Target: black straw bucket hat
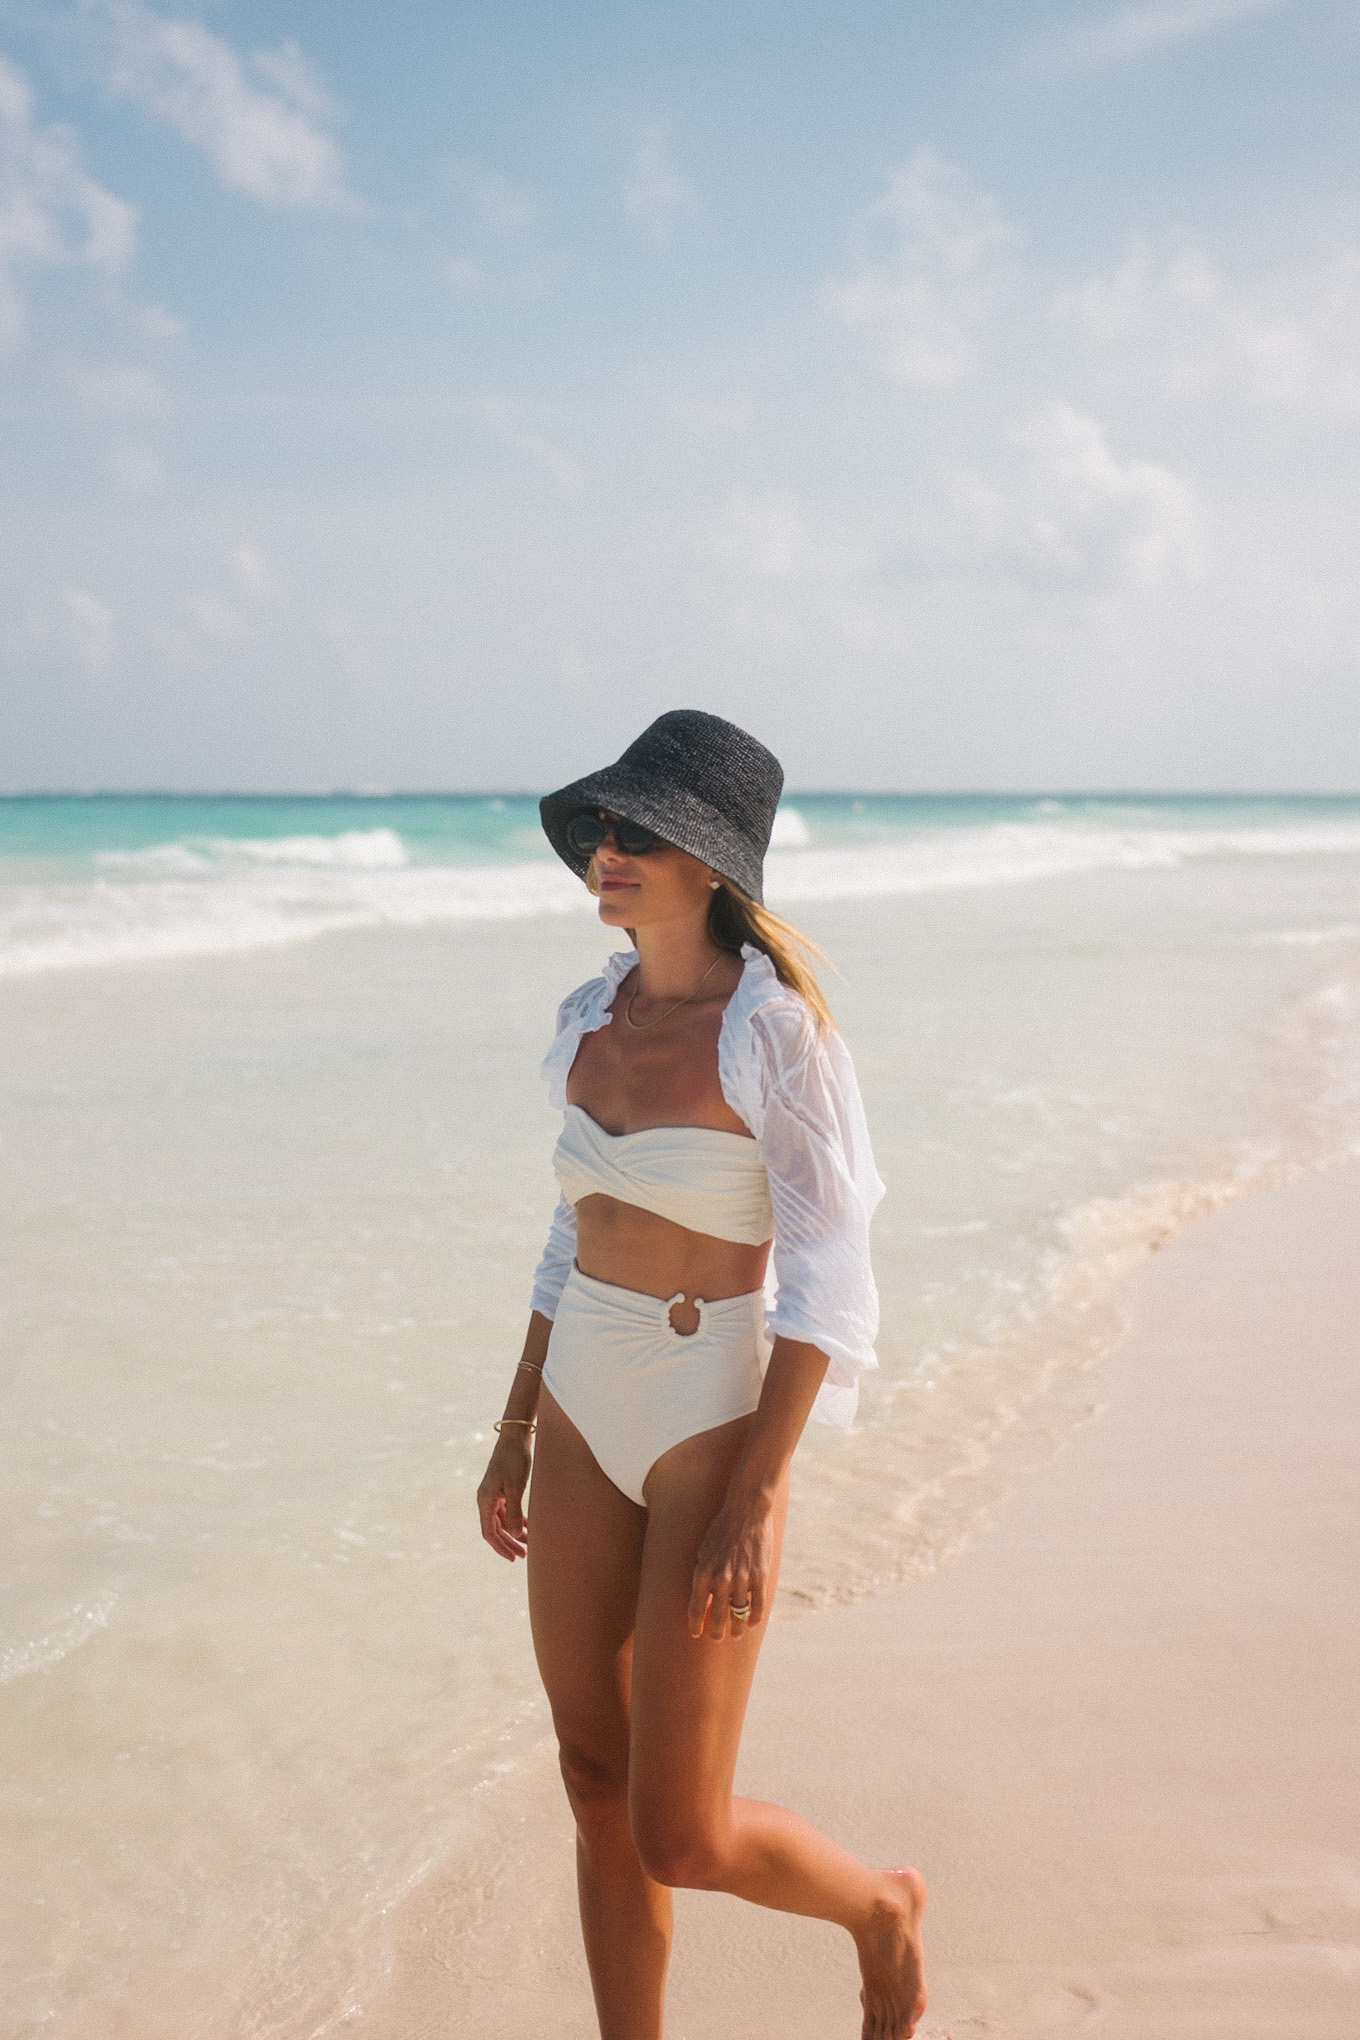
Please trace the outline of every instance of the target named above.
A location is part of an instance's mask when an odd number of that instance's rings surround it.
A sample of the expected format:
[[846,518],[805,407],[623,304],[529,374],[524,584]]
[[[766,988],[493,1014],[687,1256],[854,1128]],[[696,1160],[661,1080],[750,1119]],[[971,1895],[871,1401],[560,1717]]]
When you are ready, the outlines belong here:
[[567,842],[566,826],[579,812],[603,810],[638,823],[700,859],[757,903],[763,903],[762,868],[783,783],[783,768],[768,749],[736,725],[700,710],[677,710],[661,715],[610,765],[544,797],[539,804],[543,827],[556,853],[580,877],[590,862]]

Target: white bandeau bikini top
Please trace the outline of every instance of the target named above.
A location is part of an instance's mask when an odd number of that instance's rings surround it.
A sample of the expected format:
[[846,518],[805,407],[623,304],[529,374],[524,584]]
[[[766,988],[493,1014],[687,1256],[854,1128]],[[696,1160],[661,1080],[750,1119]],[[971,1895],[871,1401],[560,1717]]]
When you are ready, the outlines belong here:
[[693,1231],[744,1244],[762,1244],[773,1237],[774,1223],[767,1173],[755,1139],[717,1129],[670,1126],[611,1136],[579,1106],[566,1104],[563,1130],[554,1151],[553,1167],[565,1199],[573,1206],[589,1194],[603,1193],[656,1214]]

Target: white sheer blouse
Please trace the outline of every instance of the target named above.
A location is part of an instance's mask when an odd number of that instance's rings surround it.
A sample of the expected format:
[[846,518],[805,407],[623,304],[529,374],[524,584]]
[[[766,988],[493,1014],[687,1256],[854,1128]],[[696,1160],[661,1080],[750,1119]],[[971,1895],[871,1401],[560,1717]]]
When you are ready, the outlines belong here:
[[[766,1321],[769,1334],[812,1344],[828,1356],[828,1369],[811,1414],[844,1430],[855,1418],[860,1373],[877,1366],[874,1350],[879,1304],[869,1256],[869,1223],[884,1190],[874,1164],[865,1117],[849,1052],[838,1033],[819,1038],[803,1000],[779,982],[769,958],[747,944],[742,977],[725,1010],[719,1038],[719,1076],[724,1097],[753,1135],[768,1176],[775,1225]],[[556,1037],[541,1067],[553,1106],[565,1112],[567,1078],[583,1035],[610,1024],[613,995],[638,958],[629,950],[611,955],[602,974],[571,993],[559,1008]],[[561,1198],[533,1286],[533,1308],[552,1319],[576,1254],[575,1209]]]

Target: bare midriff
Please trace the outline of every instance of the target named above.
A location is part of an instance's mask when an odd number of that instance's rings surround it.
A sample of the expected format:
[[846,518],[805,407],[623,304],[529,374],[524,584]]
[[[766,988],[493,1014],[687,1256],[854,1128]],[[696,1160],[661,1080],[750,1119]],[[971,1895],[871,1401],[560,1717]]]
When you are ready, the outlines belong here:
[[680,1295],[715,1302],[762,1289],[771,1244],[749,1245],[694,1232],[656,1214],[598,1192],[582,1199],[575,1205],[578,1233],[576,1260],[581,1273],[605,1283],[664,1299]]

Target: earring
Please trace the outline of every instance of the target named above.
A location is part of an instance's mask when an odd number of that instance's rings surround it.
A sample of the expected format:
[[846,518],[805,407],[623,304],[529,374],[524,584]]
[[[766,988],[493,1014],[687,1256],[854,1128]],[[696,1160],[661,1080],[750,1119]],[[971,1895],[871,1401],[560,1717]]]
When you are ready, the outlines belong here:
[[721,881],[715,878],[709,881],[709,885],[710,889],[715,890],[719,889]]

